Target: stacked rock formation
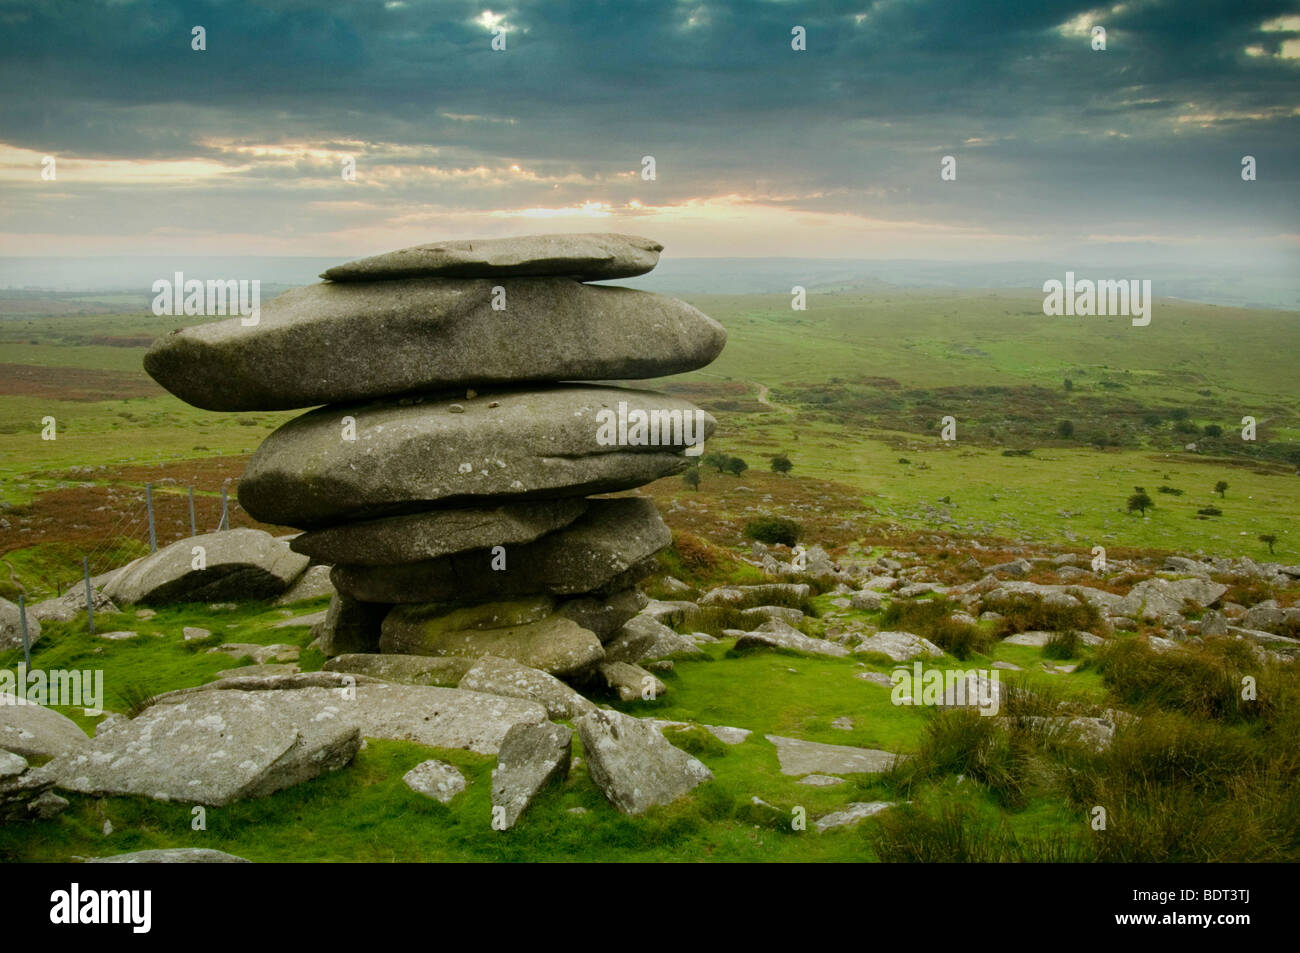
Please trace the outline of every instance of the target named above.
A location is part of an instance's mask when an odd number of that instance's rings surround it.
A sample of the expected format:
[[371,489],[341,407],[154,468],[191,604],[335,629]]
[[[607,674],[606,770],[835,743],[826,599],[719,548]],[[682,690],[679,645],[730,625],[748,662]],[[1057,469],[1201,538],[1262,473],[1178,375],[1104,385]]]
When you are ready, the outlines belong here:
[[164,387],[196,407],[228,411],[274,410],[322,405],[278,428],[256,451],[239,486],[239,502],[255,519],[305,530],[290,546],[329,566],[337,593],[318,635],[326,655],[378,651],[428,656],[505,657],[556,675],[581,675],[603,660],[603,647],[645,603],[634,587],[671,536],[650,500],[591,497],[640,486],[683,470],[714,429],[713,418],[684,400],[649,391],[579,382],[637,380],[696,369],[715,359],[725,343],[724,328],[686,303],[657,294],[585,282],[640,275],[654,268],[662,245],[631,236],[592,234],[429,244],[329,268],[325,282],[287,292],[265,306],[253,327],[238,318],[178,330],[154,344],[144,367]]

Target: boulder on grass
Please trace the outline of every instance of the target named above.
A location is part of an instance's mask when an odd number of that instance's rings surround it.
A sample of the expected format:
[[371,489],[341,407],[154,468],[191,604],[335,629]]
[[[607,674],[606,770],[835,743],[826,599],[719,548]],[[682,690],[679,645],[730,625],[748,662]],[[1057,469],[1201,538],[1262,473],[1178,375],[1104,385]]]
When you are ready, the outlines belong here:
[[[242,601],[269,599],[281,595],[302,573],[310,562],[306,557],[293,552],[286,543],[261,530],[242,528],[205,534],[173,543],[131,565],[104,587],[104,594],[120,605],[160,605],[185,602]],[[194,547],[203,547],[202,561],[193,553]],[[195,569],[196,562],[204,567]]]
[[713,777],[708,768],[698,760],[670,743],[653,724],[615,711],[599,710],[578,717],[576,723],[592,778],[611,803],[625,814],[638,815],[653,807],[671,803]]

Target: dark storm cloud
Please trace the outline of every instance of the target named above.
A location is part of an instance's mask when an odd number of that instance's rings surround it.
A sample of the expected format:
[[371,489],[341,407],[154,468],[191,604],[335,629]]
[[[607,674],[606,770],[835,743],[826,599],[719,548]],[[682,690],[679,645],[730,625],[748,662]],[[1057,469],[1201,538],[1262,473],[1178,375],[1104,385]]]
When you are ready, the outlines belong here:
[[[227,143],[310,142],[325,148],[370,142],[429,149],[387,156],[387,165],[471,167],[482,160],[523,161],[549,175],[579,178],[545,185],[550,204],[582,201],[588,177],[604,181],[603,197],[622,202],[635,195],[636,182],[609,178],[651,152],[661,162],[660,203],[738,192],[793,208],[989,222],[1030,229],[1065,208],[1109,222],[1163,218],[1170,228],[1211,214],[1294,231],[1297,211],[1296,168],[1298,59],[1277,56],[1289,34],[1259,27],[1295,8],[1286,2],[1136,2],[1096,6],[1071,0],[698,3],[632,0],[477,2],[95,2],[0,2],[0,141],[9,147],[95,158],[211,158],[235,164]],[[436,201],[485,208],[537,204],[526,183],[501,185],[470,179],[437,186]],[[282,180],[329,172],[321,163],[306,162],[239,173],[249,196]],[[1246,152],[1260,152],[1274,185],[1243,197],[1235,168]],[[1085,30],[1067,35],[1060,26],[1094,9],[1108,33],[1108,50],[1094,53]],[[938,193],[938,159],[943,154],[959,155],[963,189]],[[488,9],[508,26],[508,53],[493,54],[481,16]],[[429,187],[394,181],[384,186],[391,201],[430,196]],[[789,49],[794,24],[807,28],[807,53]],[[189,49],[194,24],[207,30],[207,52]],[[8,229],[24,215],[21,201],[4,219]]]

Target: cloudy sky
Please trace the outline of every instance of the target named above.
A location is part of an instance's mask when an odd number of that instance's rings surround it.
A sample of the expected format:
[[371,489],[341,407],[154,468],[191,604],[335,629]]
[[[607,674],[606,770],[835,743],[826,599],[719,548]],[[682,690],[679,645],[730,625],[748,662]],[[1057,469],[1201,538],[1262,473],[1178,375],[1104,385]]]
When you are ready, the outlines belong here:
[[[545,0],[479,3],[410,0],[161,2],[157,0],[0,0],[0,255],[190,254],[354,256],[429,240],[551,231],[623,231],[658,238],[672,255],[1004,259],[1145,247],[1182,261],[1300,261],[1300,4],[1263,0],[1135,0],[1101,8],[1069,0],[970,2],[919,0]],[[1258,182],[1241,181],[1242,156],[1257,160]],[[956,157],[957,181],[939,179],[944,155]],[[1092,50],[1092,26],[1106,28],[1106,51]],[[806,28],[806,52],[790,48],[795,25]],[[206,30],[206,51],[192,50],[193,27]],[[655,157],[656,179],[642,179],[642,157]],[[55,180],[40,177],[45,156],[55,157]],[[347,156],[355,158],[355,181],[340,175]],[[493,33],[504,31],[506,50],[492,50]]]

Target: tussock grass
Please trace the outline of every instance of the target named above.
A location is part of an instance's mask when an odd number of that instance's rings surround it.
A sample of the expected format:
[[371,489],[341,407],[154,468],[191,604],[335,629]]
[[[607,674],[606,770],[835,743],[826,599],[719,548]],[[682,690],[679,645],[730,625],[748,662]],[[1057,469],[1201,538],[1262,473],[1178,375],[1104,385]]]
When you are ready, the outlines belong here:
[[868,836],[880,861],[923,863],[1083,862],[1091,859],[1086,843],[1063,832],[1054,832],[1043,835],[1015,834],[1004,824],[995,824],[982,819],[968,806],[949,803],[931,812],[915,805],[901,805],[879,814],[877,823]]
[[985,608],[995,611],[1004,617],[998,622],[997,637],[1002,638],[1025,631],[1042,631],[1061,632],[1074,629],[1091,631],[1101,625],[1100,611],[1088,603],[1077,603],[1069,606],[1045,602],[1040,595],[1016,594],[1001,599],[985,600]]
[[961,606],[954,601],[939,596],[928,600],[916,601],[894,600],[882,612],[880,627],[885,630],[901,630],[925,637],[959,660],[967,660],[971,655],[985,653],[992,644],[992,636],[981,627],[952,619],[952,614],[961,610]]
[[1277,699],[1257,690],[1255,700],[1243,699],[1243,678],[1248,675],[1259,676],[1261,669],[1245,641],[1225,638],[1210,638],[1201,643],[1184,644],[1169,652],[1155,652],[1145,641],[1137,639],[1111,640],[1098,648],[1094,663],[1108,686],[1124,704],[1157,708],[1226,721],[1254,720],[1276,705]]

